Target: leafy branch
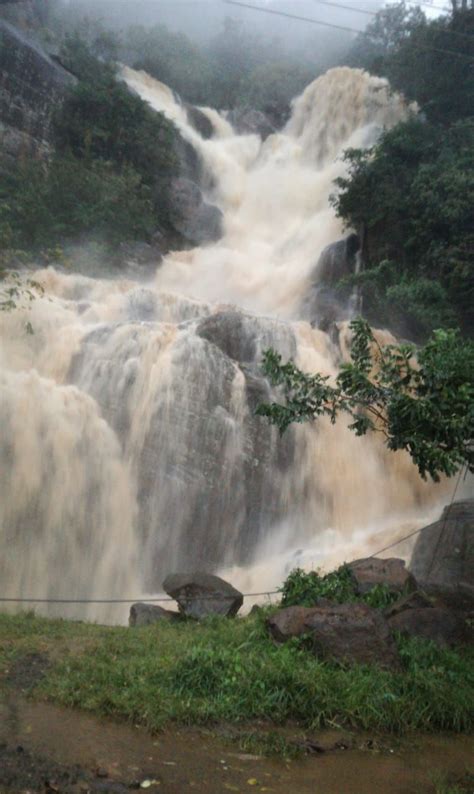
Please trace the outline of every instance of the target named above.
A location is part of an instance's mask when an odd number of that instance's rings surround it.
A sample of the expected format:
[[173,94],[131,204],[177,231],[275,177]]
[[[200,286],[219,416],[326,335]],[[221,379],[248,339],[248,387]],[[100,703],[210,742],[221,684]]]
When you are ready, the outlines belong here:
[[282,402],[265,403],[258,406],[256,413],[265,417],[283,433],[294,422],[301,423],[327,415],[333,425],[341,412],[347,414],[352,420],[348,427],[360,437],[371,431],[382,432],[387,447],[392,451],[407,450],[424,479],[428,473],[436,482],[442,474],[451,476],[464,466],[474,473],[474,343],[462,339],[459,332],[451,330],[435,330],[426,346],[417,350],[410,344],[380,346],[367,322],[360,317],[351,322],[352,340],[350,361],[342,364],[333,386],[328,375],[303,373],[292,361],[283,364],[280,354],[271,349],[264,352],[263,370],[273,386],[281,388]]

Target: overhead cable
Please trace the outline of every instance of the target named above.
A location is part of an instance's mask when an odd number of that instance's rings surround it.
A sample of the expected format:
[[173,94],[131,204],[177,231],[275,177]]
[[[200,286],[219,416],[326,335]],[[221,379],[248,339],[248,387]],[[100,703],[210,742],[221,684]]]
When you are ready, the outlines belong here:
[[[308,17],[301,16],[277,10],[242,2],[239,0],[221,0],[225,4],[286,18],[318,25],[347,32],[359,34],[363,34],[365,30],[355,29],[347,26],[343,26]],[[470,62],[474,62],[474,55],[471,56],[451,50],[421,45],[418,44],[414,49],[422,51],[429,51],[462,59]]]

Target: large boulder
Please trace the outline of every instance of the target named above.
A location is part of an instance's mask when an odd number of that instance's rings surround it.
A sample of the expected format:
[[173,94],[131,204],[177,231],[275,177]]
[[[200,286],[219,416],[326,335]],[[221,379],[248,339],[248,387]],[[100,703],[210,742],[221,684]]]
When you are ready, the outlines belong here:
[[295,636],[310,635],[314,653],[319,656],[343,662],[352,662],[364,664],[373,663],[386,667],[398,667],[399,663],[398,651],[387,621],[379,611],[365,604],[358,603],[324,604],[313,608],[291,607],[282,610],[271,618],[268,623],[270,633],[278,642]]
[[276,129],[266,114],[261,111],[252,108],[238,107],[228,113],[227,118],[237,133],[242,134],[256,134],[264,140],[272,134],[276,132]]
[[294,637],[302,636],[305,632],[305,622],[310,616],[314,610],[314,607],[292,606],[281,609],[269,617],[267,621],[267,626],[272,637],[278,642],[283,642]]
[[188,617],[199,619],[212,615],[235,616],[243,603],[243,595],[231,585],[219,577],[210,574],[197,572],[189,574],[172,574],[166,577],[163,586],[164,591],[177,601],[181,613]]
[[406,568],[404,560],[397,558],[379,559],[381,558],[364,558],[349,563],[348,566],[355,584],[357,592],[362,595],[366,594],[376,586],[381,585],[386,586],[390,592],[399,593],[413,591],[417,589],[417,585],[414,577]]
[[467,637],[465,621],[455,612],[436,607],[429,608],[424,607],[420,608],[407,609],[389,618],[388,624],[392,632],[399,632],[405,635],[430,640],[442,647],[451,647],[463,643]]
[[187,104],[185,106],[188,121],[191,125],[204,139],[208,139],[212,138],[214,131],[212,123],[208,117],[198,107]]
[[51,121],[54,112],[63,100],[68,90],[75,82],[75,78],[51,59],[38,44],[30,40],[21,32],[0,18],[0,158],[6,160],[14,160],[21,155],[34,155],[40,157],[47,157],[52,143]]
[[175,620],[179,618],[179,614],[170,610],[166,610],[158,605],[156,605],[139,602],[132,605],[130,609],[129,620],[129,626],[144,626],[153,624],[164,620],[169,621]]
[[311,275],[311,286],[303,302],[302,309],[303,316],[321,329],[326,331],[336,322],[347,319],[353,307],[351,299],[353,290],[349,287],[342,290],[338,285],[341,280],[355,273],[357,262],[357,257],[360,250],[360,240],[357,234],[352,233],[346,238],[330,244],[324,248]]
[[424,590],[435,597],[446,606],[467,611],[474,610],[474,498],[456,502],[445,508],[439,520],[421,530],[414,548],[410,565],[410,569]]
[[204,201],[202,193],[198,185],[191,180],[184,177],[179,177],[172,180],[170,187],[169,199],[170,203],[170,219],[173,226],[188,242],[194,245],[214,241],[220,238],[222,234],[222,213],[219,208]]

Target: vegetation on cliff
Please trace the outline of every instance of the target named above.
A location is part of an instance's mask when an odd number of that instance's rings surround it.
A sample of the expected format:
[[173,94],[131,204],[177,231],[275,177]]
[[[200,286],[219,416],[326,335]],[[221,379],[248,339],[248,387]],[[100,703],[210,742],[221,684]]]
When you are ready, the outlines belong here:
[[109,243],[138,239],[149,239],[158,226],[167,226],[167,186],[176,166],[173,145],[174,127],[163,115],[150,110],[146,103],[116,80],[114,64],[104,63],[90,53],[86,45],[74,36],[66,40],[61,56],[62,60],[80,79],[56,113],[53,124],[56,147],[50,162],[46,164],[29,159],[19,162],[17,169],[7,171],[0,185],[0,233],[3,246],[18,249],[54,246],[69,239],[81,239],[81,235],[94,235]]
[[387,77],[393,87],[419,103],[420,114],[383,135],[372,150],[349,150],[346,154],[349,170],[348,177],[337,180],[338,191],[333,200],[338,215],[350,226],[360,230],[363,240],[364,273],[353,280],[360,285],[365,315],[375,324],[389,325],[397,333],[423,341],[434,328],[459,326],[465,334],[474,332],[474,239],[472,225],[474,194],[474,10],[466,10],[428,22],[418,9],[408,9],[403,3],[380,12],[354,47],[351,62]]

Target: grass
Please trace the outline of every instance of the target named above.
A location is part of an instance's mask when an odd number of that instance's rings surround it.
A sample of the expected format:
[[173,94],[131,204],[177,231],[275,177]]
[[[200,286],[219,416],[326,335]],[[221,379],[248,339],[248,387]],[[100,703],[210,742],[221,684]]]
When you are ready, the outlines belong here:
[[240,724],[260,718],[279,726],[290,720],[313,730],[326,725],[404,733],[412,731],[472,731],[474,720],[474,670],[472,649],[457,652],[439,649],[424,641],[400,641],[404,671],[392,672],[369,666],[345,666],[319,661],[295,641],[279,647],[268,638],[263,615],[233,620],[214,618],[200,623],[163,623],[141,628],[106,627],[37,617],[27,614],[15,616],[0,615],[0,676],[31,652],[46,654],[51,661],[42,680],[33,690],[34,695],[99,714],[125,718],[155,731],[170,722],[208,726],[221,722]]

